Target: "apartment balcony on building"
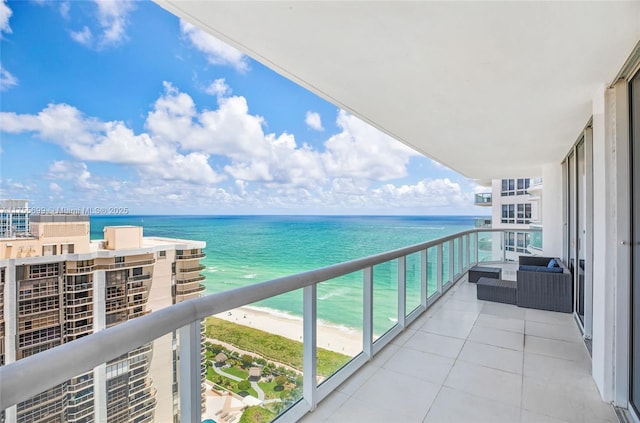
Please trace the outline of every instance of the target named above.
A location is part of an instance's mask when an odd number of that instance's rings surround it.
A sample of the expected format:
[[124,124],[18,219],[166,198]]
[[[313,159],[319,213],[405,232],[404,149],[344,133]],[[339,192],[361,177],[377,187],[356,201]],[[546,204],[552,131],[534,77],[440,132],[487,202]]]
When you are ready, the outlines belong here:
[[[130,384],[148,387],[147,373],[152,341],[177,330],[180,349],[177,386],[181,421],[200,421],[225,415],[227,420],[240,417],[245,408],[215,408],[214,386],[208,382],[203,392],[202,377],[208,370],[202,363],[203,339],[208,336],[203,319],[263,300],[298,291],[302,300],[303,320],[299,322],[301,350],[300,388],[271,408],[268,401],[261,405],[275,412],[266,422],[280,413],[279,421],[325,422],[368,421],[437,422],[448,421],[481,422],[548,421],[581,422],[587,421],[616,422],[616,415],[611,405],[603,401],[590,374],[591,360],[574,314],[547,311],[477,299],[477,284],[468,282],[467,272],[474,266],[499,267],[501,279],[517,281],[518,264],[491,255],[492,242],[502,243],[503,230],[473,229],[422,244],[183,302],[87,336],[78,341],[42,352],[37,358],[24,359],[0,368],[0,374],[8,383],[0,387],[3,409],[49,388],[29,383],[45,374],[47,383],[78,379],[78,373],[109,361],[108,372],[113,377],[126,368]],[[327,373],[317,360],[327,346],[327,329],[318,318],[318,310],[331,299],[318,300],[317,289],[329,281],[360,286],[363,302],[358,312],[364,324],[348,337],[359,339],[356,349],[347,349]],[[117,420],[149,411],[155,405],[153,395],[126,399],[123,393],[127,381],[114,378],[108,392],[114,405],[109,408],[109,417]],[[381,310],[377,298],[392,295],[398,299],[393,319],[388,317],[389,310]],[[108,341],[109,348],[97,352],[91,345]],[[330,338],[335,348],[342,340]],[[21,372],[22,378],[12,378],[13,372]],[[187,269],[198,271],[199,265]]]
[[492,224],[492,218],[490,217],[480,217],[474,219],[474,227],[477,228],[491,228]]
[[477,206],[489,206],[489,208],[492,204],[492,193],[478,193],[476,194],[475,195],[475,200],[474,204]]

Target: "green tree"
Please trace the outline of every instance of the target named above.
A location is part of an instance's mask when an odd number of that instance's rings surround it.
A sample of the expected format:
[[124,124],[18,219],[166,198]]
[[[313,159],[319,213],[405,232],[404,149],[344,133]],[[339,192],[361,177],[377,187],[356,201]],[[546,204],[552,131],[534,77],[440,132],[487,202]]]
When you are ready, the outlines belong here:
[[276,390],[282,390],[284,389],[284,385],[287,381],[287,377],[284,375],[278,375],[274,380],[277,386],[276,385]]
[[242,380],[244,381],[240,381],[237,386],[239,391],[246,391],[251,388],[251,383],[247,380]]
[[252,365],[253,361],[253,357],[252,356],[248,354],[245,354],[241,356],[242,365],[245,369],[246,368]]

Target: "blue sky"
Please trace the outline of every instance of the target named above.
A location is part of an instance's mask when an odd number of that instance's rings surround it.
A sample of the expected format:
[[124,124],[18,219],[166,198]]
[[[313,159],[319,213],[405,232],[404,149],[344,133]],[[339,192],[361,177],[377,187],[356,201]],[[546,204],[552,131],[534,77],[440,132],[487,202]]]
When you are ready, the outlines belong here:
[[33,207],[95,208],[124,207],[137,214],[483,214],[473,204],[473,193],[483,189],[471,181],[414,151],[180,19],[151,2],[97,1],[1,1],[0,6],[1,59],[0,64],[0,198],[27,198]]

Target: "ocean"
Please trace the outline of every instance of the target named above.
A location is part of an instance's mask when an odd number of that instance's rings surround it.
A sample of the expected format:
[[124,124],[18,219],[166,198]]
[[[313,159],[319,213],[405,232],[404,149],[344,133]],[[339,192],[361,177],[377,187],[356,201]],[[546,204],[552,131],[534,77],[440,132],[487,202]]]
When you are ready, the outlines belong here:
[[[206,276],[206,294],[215,293],[314,269],[406,246],[424,242],[474,227],[474,217],[466,216],[183,216],[154,216],[91,217],[91,239],[103,239],[103,226],[118,225],[133,225],[144,226],[144,236],[156,236],[206,241],[206,257],[200,261],[207,268],[201,272]],[[318,288],[318,317],[324,324],[362,330],[362,271],[320,284]],[[397,268],[395,263],[390,263],[374,267],[374,332],[381,335],[394,324],[397,314]],[[302,289],[252,305],[257,308],[298,320],[302,314]],[[418,255],[414,254],[407,262],[407,310],[419,305],[419,278]]]

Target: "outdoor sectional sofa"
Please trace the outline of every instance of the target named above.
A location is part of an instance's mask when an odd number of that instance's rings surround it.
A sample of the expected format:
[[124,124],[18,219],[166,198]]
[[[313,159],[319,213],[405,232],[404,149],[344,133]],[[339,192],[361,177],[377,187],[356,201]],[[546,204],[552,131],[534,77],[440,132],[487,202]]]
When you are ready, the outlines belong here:
[[[570,313],[573,308],[573,290],[571,272],[561,260],[557,258],[534,256],[519,256],[519,269],[517,273],[517,306],[523,307]],[[555,262],[555,267],[549,264],[552,258]]]
[[477,282],[477,299],[513,304],[522,307],[561,312],[572,313],[573,301],[572,277],[569,269],[557,258],[531,256],[520,256],[519,261],[520,266],[517,275],[517,281],[501,280],[495,277],[487,276],[480,277]]

